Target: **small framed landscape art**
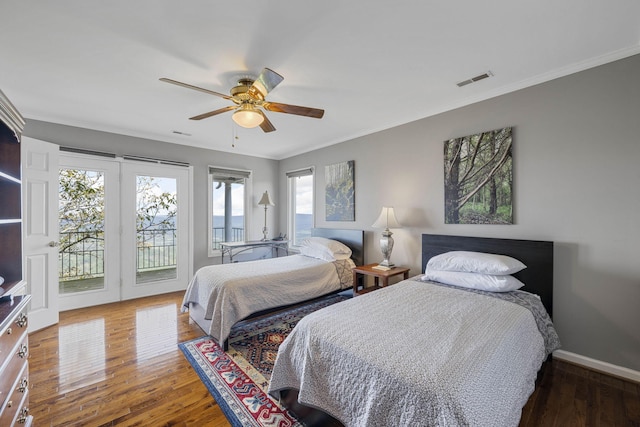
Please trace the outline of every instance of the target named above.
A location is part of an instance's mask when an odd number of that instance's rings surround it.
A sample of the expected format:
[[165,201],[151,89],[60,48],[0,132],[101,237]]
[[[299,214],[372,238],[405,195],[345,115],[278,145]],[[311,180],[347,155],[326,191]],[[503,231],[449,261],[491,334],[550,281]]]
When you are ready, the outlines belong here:
[[513,208],[512,127],[488,131],[449,140],[444,142],[445,224],[513,224]]
[[325,199],[326,221],[355,221],[355,196],[354,173],[354,160],[325,166]]

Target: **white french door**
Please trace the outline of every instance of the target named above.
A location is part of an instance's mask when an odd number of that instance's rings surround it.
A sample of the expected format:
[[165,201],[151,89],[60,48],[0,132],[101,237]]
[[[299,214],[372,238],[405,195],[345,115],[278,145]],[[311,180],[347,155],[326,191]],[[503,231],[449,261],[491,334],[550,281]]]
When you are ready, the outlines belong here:
[[191,275],[190,222],[192,168],[124,160],[119,158],[107,159],[79,154],[61,153],[59,169],[59,219],[60,223],[59,270],[59,306],[62,311],[77,308],[185,289]]
[[122,299],[128,299],[185,289],[191,275],[190,232],[190,182],[191,168],[172,165],[122,161],[122,244]]
[[59,216],[60,230],[58,262],[59,284],[59,306],[61,311],[118,301],[121,297],[120,286],[121,269],[120,260],[120,166],[118,161],[89,156],[61,153],[59,168]]

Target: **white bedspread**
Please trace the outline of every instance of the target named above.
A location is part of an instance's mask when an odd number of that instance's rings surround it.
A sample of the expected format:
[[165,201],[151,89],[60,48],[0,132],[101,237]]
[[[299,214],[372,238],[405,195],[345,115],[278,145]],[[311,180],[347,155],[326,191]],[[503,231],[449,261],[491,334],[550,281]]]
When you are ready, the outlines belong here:
[[293,388],[298,390],[301,403],[324,410],[348,426],[518,426],[521,410],[535,387],[536,374],[547,355],[542,336],[530,311],[514,303],[486,296],[410,279],[389,287],[322,309],[303,318],[280,347],[271,378],[269,393],[277,397],[279,390]]
[[[183,312],[188,309],[190,303],[197,303],[206,309],[205,319],[211,319],[211,327],[208,333],[221,344],[228,338],[231,328],[235,323],[256,312],[318,297],[347,287],[350,283],[350,268],[354,266],[352,260],[331,262],[301,255],[291,256],[245,262],[209,266],[199,269],[188,286],[183,301]],[[337,268],[349,269],[348,274],[341,277],[337,272]]]

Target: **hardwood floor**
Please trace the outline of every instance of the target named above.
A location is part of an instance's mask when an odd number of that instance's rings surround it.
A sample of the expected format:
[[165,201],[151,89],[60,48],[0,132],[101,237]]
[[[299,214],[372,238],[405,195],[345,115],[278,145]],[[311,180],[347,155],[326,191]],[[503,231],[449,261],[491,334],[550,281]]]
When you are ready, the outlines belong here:
[[574,426],[640,426],[640,384],[616,378],[558,360],[554,360],[544,365],[536,389],[523,409],[520,427],[530,427],[547,426],[551,427]]
[[230,426],[222,412],[179,349],[177,343],[203,336],[203,332],[187,315],[179,312],[183,291],[159,296],[127,301],[60,313],[60,324],[30,334],[30,411],[37,426]]
[[[178,348],[177,343],[205,335],[186,313],[179,313],[183,293],[179,292],[60,313],[60,324],[30,334],[30,410],[36,426],[230,426],[222,412]],[[545,366],[538,386],[524,409],[520,426],[640,426],[640,385],[597,373],[560,361],[555,360]]]

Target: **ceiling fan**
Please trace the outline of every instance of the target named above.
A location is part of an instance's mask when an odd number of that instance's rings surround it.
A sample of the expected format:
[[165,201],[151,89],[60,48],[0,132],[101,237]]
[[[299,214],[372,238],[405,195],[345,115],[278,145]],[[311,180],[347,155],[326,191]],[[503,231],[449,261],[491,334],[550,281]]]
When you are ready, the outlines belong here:
[[235,104],[189,118],[193,120],[199,120],[217,115],[225,112],[234,110],[232,118],[239,125],[246,128],[253,128],[259,126],[265,132],[271,132],[276,130],[261,109],[268,111],[298,115],[321,119],[325,110],[287,104],[266,101],[267,94],[277,86],[284,78],[279,74],[268,68],[264,68],[255,81],[249,77],[239,78],[237,85],[230,89],[230,95],[227,95],[167,78],[159,78],[162,81],[217,96],[231,101]]

